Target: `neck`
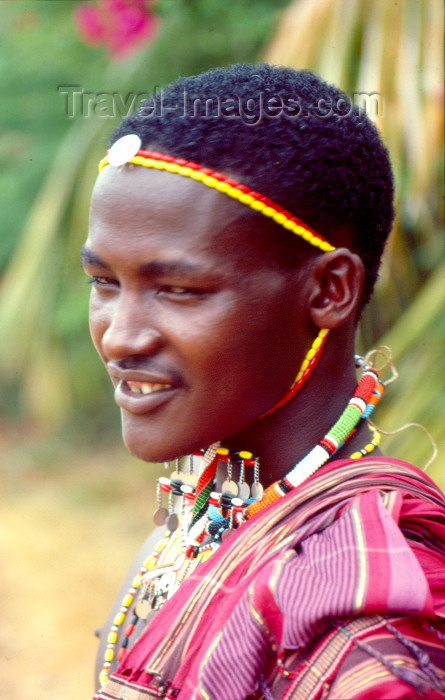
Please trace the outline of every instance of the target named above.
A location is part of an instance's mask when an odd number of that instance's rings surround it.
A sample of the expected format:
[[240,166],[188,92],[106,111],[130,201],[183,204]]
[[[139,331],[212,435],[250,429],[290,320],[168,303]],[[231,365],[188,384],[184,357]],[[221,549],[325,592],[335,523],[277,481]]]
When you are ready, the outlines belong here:
[[[348,338],[337,338],[337,342],[328,342],[316,368],[306,384],[295,395],[290,401],[242,431],[223,441],[223,445],[231,449],[247,450],[259,457],[261,466],[261,481],[265,487],[279,479],[312,449],[338,419],[352,395],[357,385],[357,377],[355,367],[353,337]],[[339,452],[335,456],[341,458],[349,455],[370,439],[364,423]],[[332,348],[343,348],[342,356],[334,355]]]

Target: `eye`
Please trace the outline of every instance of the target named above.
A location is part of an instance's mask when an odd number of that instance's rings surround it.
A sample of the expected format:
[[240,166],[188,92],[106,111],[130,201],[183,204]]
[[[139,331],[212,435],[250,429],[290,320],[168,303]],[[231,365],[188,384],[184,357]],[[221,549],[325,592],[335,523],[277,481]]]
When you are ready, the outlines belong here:
[[157,294],[159,296],[167,296],[178,299],[187,299],[200,297],[205,295],[207,293],[202,290],[194,288],[176,285],[164,285],[158,289]]
[[117,281],[111,278],[103,276],[91,276],[88,283],[97,287],[105,287],[114,286],[118,285]]
[[164,289],[164,291],[168,293],[181,295],[194,292],[191,290],[185,287],[177,286],[169,286]]

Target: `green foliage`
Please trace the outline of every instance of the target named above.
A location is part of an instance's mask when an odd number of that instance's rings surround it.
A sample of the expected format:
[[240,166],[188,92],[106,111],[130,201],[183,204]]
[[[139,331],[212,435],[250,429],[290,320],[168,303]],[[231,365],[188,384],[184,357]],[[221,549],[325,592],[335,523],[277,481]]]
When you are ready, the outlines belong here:
[[56,88],[61,84],[79,83],[86,84],[95,76],[99,80],[106,67],[105,57],[98,52],[91,58],[76,37],[70,17],[75,2],[16,1],[11,3],[2,2],[0,8],[0,73],[4,107],[0,113],[0,185],[3,203],[0,213],[0,268],[5,266],[13,251],[31,205],[37,193],[57,147],[70,125],[64,114],[62,99]]
[[[443,409],[445,394],[445,384],[443,368],[443,350],[445,334],[444,293],[445,266],[442,262],[436,269],[406,310],[379,342],[391,348],[399,376],[396,382],[388,386],[385,396],[377,410],[375,419],[379,428],[389,434],[381,436],[384,453],[408,460],[420,467],[425,467],[434,454],[433,440],[437,445],[438,455],[428,468],[428,474],[445,490],[444,454],[445,446],[445,430],[443,418]],[[427,428],[427,433],[419,426]]]

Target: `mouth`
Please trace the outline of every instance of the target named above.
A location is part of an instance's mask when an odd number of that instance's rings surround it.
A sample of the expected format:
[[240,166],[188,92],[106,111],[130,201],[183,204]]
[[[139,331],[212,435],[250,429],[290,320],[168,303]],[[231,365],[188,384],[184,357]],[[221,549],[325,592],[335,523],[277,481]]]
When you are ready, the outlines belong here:
[[179,390],[178,386],[167,383],[152,382],[120,379],[115,387],[114,400],[120,408],[132,414],[146,414],[159,408],[174,398],[177,394]]
[[133,369],[121,367],[109,360],[107,367],[111,379],[115,387],[114,399],[118,406],[129,413],[136,414],[143,414],[151,412],[170,401],[179,394],[183,384],[181,377],[175,376],[171,373],[150,372],[143,369]]

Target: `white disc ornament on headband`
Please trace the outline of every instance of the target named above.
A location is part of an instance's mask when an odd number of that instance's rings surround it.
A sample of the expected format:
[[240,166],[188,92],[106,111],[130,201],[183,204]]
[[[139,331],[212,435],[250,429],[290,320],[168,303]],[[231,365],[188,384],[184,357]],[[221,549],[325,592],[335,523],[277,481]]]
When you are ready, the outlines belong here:
[[111,147],[108,153],[108,161],[111,166],[118,167],[123,165],[133,158],[142,146],[142,142],[139,136],[135,134],[128,134],[117,140]]

